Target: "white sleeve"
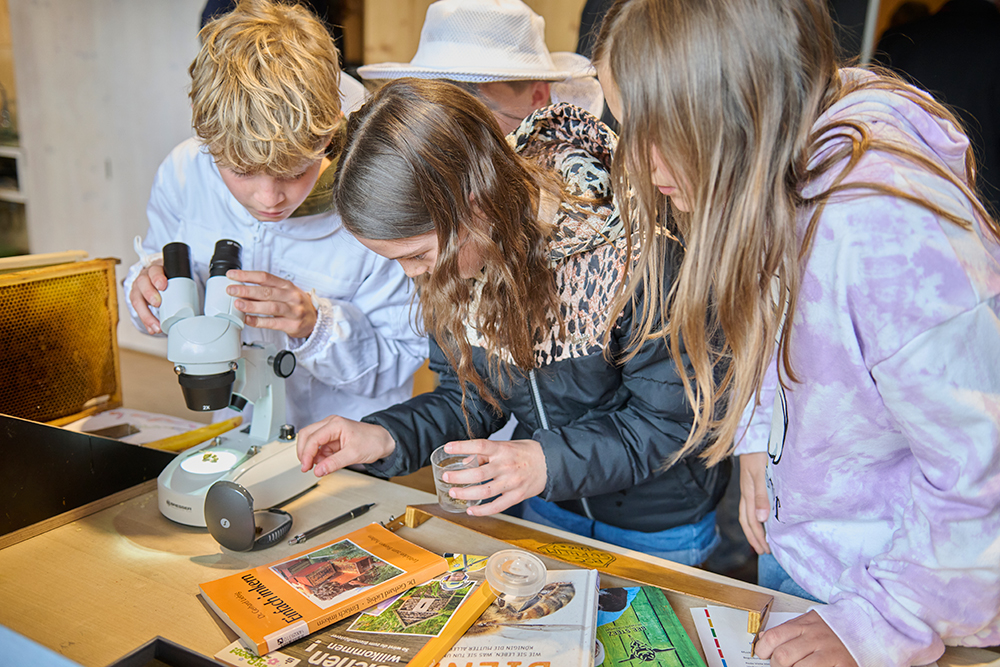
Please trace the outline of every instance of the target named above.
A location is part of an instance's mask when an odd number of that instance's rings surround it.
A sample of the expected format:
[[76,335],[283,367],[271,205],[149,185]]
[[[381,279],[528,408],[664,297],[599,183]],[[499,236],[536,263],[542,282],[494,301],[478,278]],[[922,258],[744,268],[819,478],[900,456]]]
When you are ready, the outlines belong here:
[[377,258],[373,270],[364,280],[351,301],[315,297],[318,318],[312,333],[305,339],[289,339],[289,346],[304,370],[328,386],[355,394],[374,397],[404,385],[427,358],[428,346],[426,337],[417,334],[412,323],[411,308],[417,309],[416,300],[411,298],[414,288],[397,262]]
[[736,439],[737,445],[734,451],[736,455],[764,452],[768,451],[768,444],[772,429],[772,422],[775,416],[782,418],[783,414],[774,402],[780,397],[776,362],[777,353],[769,365],[762,380],[760,395],[760,404],[756,404],[756,396],[752,396],[750,401],[744,409],[737,432]]

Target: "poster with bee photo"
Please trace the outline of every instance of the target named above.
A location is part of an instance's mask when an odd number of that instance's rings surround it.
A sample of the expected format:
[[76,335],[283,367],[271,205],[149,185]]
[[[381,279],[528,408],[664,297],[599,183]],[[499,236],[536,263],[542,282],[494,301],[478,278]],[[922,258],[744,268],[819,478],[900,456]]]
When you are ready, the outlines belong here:
[[548,570],[544,588],[534,596],[517,598],[499,597],[466,632],[440,661],[439,667],[479,667],[514,664],[542,667],[590,667],[594,661],[598,586],[598,572],[593,570]]

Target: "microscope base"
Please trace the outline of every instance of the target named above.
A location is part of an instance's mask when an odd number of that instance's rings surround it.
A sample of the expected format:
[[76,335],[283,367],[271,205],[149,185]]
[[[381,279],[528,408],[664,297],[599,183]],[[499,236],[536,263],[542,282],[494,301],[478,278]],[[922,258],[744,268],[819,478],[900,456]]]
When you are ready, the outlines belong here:
[[251,440],[247,433],[231,431],[179,454],[162,472],[157,479],[158,507],[162,514],[170,520],[189,526],[205,527],[204,502],[208,490],[216,481],[227,480],[240,484],[252,495],[255,509],[267,509],[288,500],[316,484],[318,480],[311,472],[302,473],[296,453],[296,440],[274,440],[268,443]]

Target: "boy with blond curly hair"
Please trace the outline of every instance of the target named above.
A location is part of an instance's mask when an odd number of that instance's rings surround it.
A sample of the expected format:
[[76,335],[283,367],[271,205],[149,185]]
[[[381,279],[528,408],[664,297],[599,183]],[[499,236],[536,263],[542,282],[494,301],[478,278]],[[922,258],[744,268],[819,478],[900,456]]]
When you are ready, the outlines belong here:
[[131,267],[124,283],[133,324],[151,334],[161,334],[158,310],[167,281],[158,252],[167,243],[181,240],[190,246],[194,278],[204,286],[214,245],[222,237],[242,244],[244,270],[232,270],[226,275],[242,284],[228,287],[238,309],[246,314],[243,342],[269,343],[295,352],[299,367],[286,383],[288,420],[300,427],[334,413],[360,417],[410,397],[413,374],[427,356],[427,343],[410,328],[408,317],[411,299],[406,276],[397,264],[368,251],[344,230],[332,202],[333,179],[343,133],[338,52],[323,24],[304,7],[261,0],[242,0],[235,10],[207,24],[200,34],[202,46],[190,69],[193,124],[197,136],[180,143],[165,159],[156,175],[147,209],[150,227],[142,244],[142,260]]

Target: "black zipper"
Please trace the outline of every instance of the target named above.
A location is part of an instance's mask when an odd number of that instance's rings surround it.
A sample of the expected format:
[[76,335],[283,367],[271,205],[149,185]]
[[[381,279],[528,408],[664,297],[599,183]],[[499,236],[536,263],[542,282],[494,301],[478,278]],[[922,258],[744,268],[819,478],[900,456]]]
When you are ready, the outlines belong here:
[[[529,370],[529,390],[534,404],[541,428],[545,430],[550,430],[548,418],[540,396],[540,392],[538,388],[537,377],[534,369]],[[581,505],[587,518],[591,520],[595,520],[586,498],[580,498]]]

